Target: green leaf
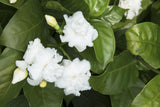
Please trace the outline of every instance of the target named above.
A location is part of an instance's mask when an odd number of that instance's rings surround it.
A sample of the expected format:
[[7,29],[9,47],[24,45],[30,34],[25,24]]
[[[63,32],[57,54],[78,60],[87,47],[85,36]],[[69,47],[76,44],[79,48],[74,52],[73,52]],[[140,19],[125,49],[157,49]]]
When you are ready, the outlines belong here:
[[95,17],[99,16],[104,12],[108,5],[110,0],[84,0],[89,7],[90,10],[89,15]]
[[53,83],[52,84],[48,83],[47,86],[48,87],[43,88],[38,87],[40,86],[31,86],[28,84],[27,83],[25,87],[24,88],[24,93],[26,97],[27,98],[30,105],[30,107],[61,107],[63,99],[64,94],[62,90],[58,88],[55,87]]
[[105,68],[105,67],[109,62],[113,60],[113,58],[115,50],[115,41],[114,34],[112,29],[109,25],[104,22],[103,21],[94,19],[94,20],[89,21],[91,22],[91,23],[98,32],[98,37],[94,42],[94,48],[96,56],[98,61],[102,64],[103,68]]
[[160,1],[157,1],[152,5],[151,10],[151,21],[155,23],[160,25]]
[[60,4],[62,4],[62,6],[63,6],[67,9],[72,12],[81,11],[82,11],[84,15],[88,15],[89,11],[89,7],[88,6],[85,2],[84,0],[59,0]]
[[153,77],[157,75],[158,74],[152,71],[148,70],[149,71],[139,71],[139,77],[142,81],[143,79],[143,81],[146,85]]
[[0,23],[0,35],[2,31],[2,27]]
[[126,11],[126,10],[121,8],[117,6],[108,6],[104,13],[100,16],[100,19],[103,20],[111,25],[113,25],[119,22],[120,22],[123,17],[123,16]]
[[160,75],[158,75],[154,77],[144,88],[140,93],[136,96],[131,105],[131,107],[160,107],[160,81],[159,83],[160,79]]
[[90,62],[91,66],[91,71],[93,71],[95,73],[99,74],[103,72],[103,67],[102,66],[97,59],[93,48],[87,48],[86,50],[80,53],[83,57],[84,58]]
[[0,40],[0,44],[17,50],[23,51],[25,50],[27,46],[29,41],[33,39],[38,37],[43,40],[42,38],[45,27],[44,29],[44,18],[43,14],[41,10],[40,4],[38,0],[28,0],[15,14],[4,29],[1,35]]
[[160,45],[160,27],[157,25],[153,23],[149,22],[145,22],[140,24],[135,25],[128,30],[127,29],[126,34],[127,46],[128,50],[130,50],[132,54],[141,56],[146,62],[155,68],[160,68],[160,49],[159,51]]
[[74,107],[110,107],[111,105],[110,106],[110,101],[109,96],[103,95],[95,91],[91,90],[89,91],[85,91],[81,93],[81,96],[77,97],[76,97],[72,100],[73,106]]
[[68,107],[69,107],[69,105],[74,97],[76,96],[72,94],[70,95],[64,96],[64,100],[67,106]]
[[145,84],[140,80],[139,79],[136,83],[131,86],[127,88],[120,94],[109,96],[111,97],[112,107],[129,107],[129,105],[130,105],[132,101],[136,96],[143,88]]
[[1,3],[0,4],[0,22],[3,28],[4,28],[10,19],[14,14],[16,11],[16,9],[12,7],[5,5]]
[[29,107],[29,105],[27,101],[27,100],[24,95],[21,95],[11,101],[7,104],[3,107]]
[[22,53],[12,49],[6,48],[0,56],[0,103],[1,101],[0,107],[4,107],[2,106],[7,103],[9,101],[16,97],[19,93],[23,85],[23,82],[19,83],[14,85],[11,83],[14,69],[16,68],[15,61],[22,58]]
[[109,95],[113,95],[121,93],[126,88],[133,84],[137,80],[138,74],[136,67],[136,63],[135,58],[127,51],[122,52],[119,56],[115,57],[115,58],[113,62],[109,64],[104,73],[98,76],[91,76],[90,80],[90,84],[93,89],[103,94]]
[[0,0],[0,2],[6,5],[11,6],[18,9],[22,6],[20,5],[24,5],[22,4],[26,1],[24,0],[16,0],[18,1],[14,4],[9,3],[9,0]]
[[57,11],[71,14],[71,12],[62,6],[59,2],[55,1],[47,1],[45,5],[45,8],[50,9]]

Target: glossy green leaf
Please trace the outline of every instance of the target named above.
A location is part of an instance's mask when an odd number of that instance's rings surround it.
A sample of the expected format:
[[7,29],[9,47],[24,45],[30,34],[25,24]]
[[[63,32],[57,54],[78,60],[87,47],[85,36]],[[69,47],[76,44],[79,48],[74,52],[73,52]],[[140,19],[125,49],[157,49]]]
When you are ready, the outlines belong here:
[[151,10],[151,21],[155,23],[160,25],[160,1],[157,1],[152,5]]
[[130,50],[132,54],[141,56],[146,62],[155,68],[159,68],[160,66],[160,27],[157,25],[153,23],[149,22],[143,22],[145,23],[138,24],[132,27],[128,30],[127,29],[126,34],[127,46],[128,50]]
[[4,29],[1,35],[0,40],[0,44],[17,50],[23,51],[25,50],[27,46],[29,41],[34,39],[35,38],[39,37],[40,38],[43,40],[42,38],[44,30],[44,17],[41,10],[40,4],[38,0],[28,0],[15,14]]
[[113,58],[115,50],[115,40],[113,31],[111,27],[107,24],[100,20],[93,19],[95,20],[91,20],[90,22],[98,32],[98,37],[94,42],[94,48],[96,56],[98,61],[102,64],[103,68],[105,68],[105,67],[109,62],[113,60]]
[[157,75],[158,74],[150,70],[146,71],[139,71],[139,77],[142,81],[143,79],[143,81],[146,85],[153,77]]
[[89,7],[90,10],[89,15],[95,17],[99,16],[104,12],[108,5],[110,0],[84,0]]
[[69,105],[74,97],[76,96],[72,94],[69,95],[65,96],[64,95],[64,100],[67,106],[68,107],[69,107]]
[[55,1],[47,1],[45,5],[45,8],[50,9],[61,12],[67,13],[71,13],[71,12],[62,6],[59,2]]
[[6,5],[14,7],[18,9],[22,6],[25,1],[26,0],[16,0],[18,1],[14,4],[9,3],[9,0],[0,0],[0,2]]
[[29,105],[27,101],[27,100],[24,95],[21,95],[11,101],[7,104],[3,107],[29,107]]
[[16,97],[19,93],[23,85],[23,82],[19,83],[14,85],[11,83],[14,69],[16,68],[15,61],[19,59],[21,59],[22,55],[22,53],[12,49],[6,48],[0,56],[0,100],[1,104],[0,102],[0,107],[4,107],[2,106],[7,103],[9,101]]
[[56,88],[52,82],[51,84],[49,83],[48,82],[47,87],[43,88],[41,88],[38,86],[31,86],[28,84],[27,83],[25,87],[24,88],[24,93],[26,97],[27,98],[30,105],[30,107],[61,107],[63,99],[64,94],[62,90],[58,88]]
[[160,79],[160,75],[158,75],[154,77],[144,88],[140,93],[136,96],[131,105],[131,107],[160,107],[160,81],[159,83]]
[[108,6],[104,13],[100,16],[100,19],[106,21],[104,22],[111,24],[109,25],[113,25],[119,22],[120,22],[123,17],[123,16],[126,11],[126,10],[121,8],[117,6]]
[[86,50],[80,53],[83,57],[85,59],[89,61],[91,65],[91,71],[93,71],[95,73],[99,74],[103,72],[103,67],[102,66],[97,59],[95,55],[94,49],[92,48],[87,48]]
[[95,91],[91,90],[89,91],[85,91],[81,93],[81,96],[77,97],[76,97],[72,100],[73,106],[74,107],[109,107],[111,106],[109,96],[103,95]]
[[16,11],[16,9],[12,7],[5,5],[1,3],[0,4],[0,22],[3,28],[5,27],[8,22],[14,14]]
[[103,94],[109,95],[113,95],[121,93],[126,88],[133,84],[137,80],[138,74],[136,67],[136,62],[134,57],[127,51],[124,52],[119,55],[120,56],[115,57],[115,58],[113,62],[109,64],[104,73],[98,76],[91,76],[90,80],[90,84],[93,89]]
[[136,96],[143,88],[145,84],[140,80],[139,80],[134,84],[133,84],[129,87],[127,88],[120,94],[109,96],[111,97],[112,107],[129,107],[129,105],[130,105],[132,101]]
[[88,6],[85,2],[84,0],[59,0],[59,1],[62,5],[63,6],[67,9],[72,12],[81,11],[82,11],[84,15],[88,15],[89,11],[89,7]]

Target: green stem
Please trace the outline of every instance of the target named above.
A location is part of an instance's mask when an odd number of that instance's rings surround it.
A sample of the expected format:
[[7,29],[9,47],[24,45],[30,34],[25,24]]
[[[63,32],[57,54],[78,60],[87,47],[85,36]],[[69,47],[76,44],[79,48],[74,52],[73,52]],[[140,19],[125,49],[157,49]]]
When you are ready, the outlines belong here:
[[145,66],[149,69],[158,74],[160,73],[160,71],[156,69],[155,69],[147,63],[140,57],[137,57],[138,60]]
[[70,57],[65,50],[61,47],[59,47],[60,49],[66,57],[70,60],[72,59]]
[[114,3],[115,6],[117,4],[117,0],[115,0]]
[[58,30],[56,30],[57,33],[61,35],[63,34],[63,30],[61,28]]

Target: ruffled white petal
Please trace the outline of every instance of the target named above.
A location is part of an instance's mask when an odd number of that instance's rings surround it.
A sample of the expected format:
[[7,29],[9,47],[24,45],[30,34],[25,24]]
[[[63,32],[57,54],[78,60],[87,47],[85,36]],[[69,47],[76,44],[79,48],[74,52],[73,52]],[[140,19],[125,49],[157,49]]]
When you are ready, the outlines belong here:
[[120,0],[119,3],[119,7],[126,9],[130,9],[125,13],[126,19],[132,19],[139,14],[139,10],[143,7],[141,7],[141,1],[143,0]]
[[42,79],[43,78],[36,79],[38,80],[32,80],[34,79],[27,78],[27,81],[30,85],[35,86],[39,85],[41,83]]
[[[36,80],[37,78],[42,77],[43,79],[42,74],[43,73],[45,69],[52,60],[53,63],[54,61],[56,65],[59,61],[63,60],[62,59],[62,55],[61,57],[58,53],[57,54],[55,49],[48,48],[46,48],[44,49],[37,54],[35,59],[35,63],[33,64],[29,67],[28,68],[29,74],[31,78]],[[52,66],[55,67],[53,66],[57,66],[53,64]]]
[[72,61],[72,62],[68,60],[63,60],[63,63],[64,69],[62,77],[58,79],[57,80],[55,83],[56,86],[60,88],[64,88],[64,91],[66,95],[73,94],[77,95],[75,96],[80,96],[80,91],[88,90],[91,89],[91,88],[88,81],[91,75],[90,70],[89,72],[90,68],[90,63],[88,61],[84,60],[81,61],[77,58]]
[[16,66],[22,70],[23,71],[25,71],[28,66],[28,65],[25,61],[21,60],[17,60],[16,62]]
[[94,29],[92,25],[91,26],[84,17],[81,11],[79,11],[75,13],[74,12],[73,16],[68,17],[67,15],[64,15],[64,18],[66,22],[66,25],[65,25],[63,30],[64,36],[60,35],[60,38],[62,42],[68,42],[68,44],[70,47],[74,47],[73,46],[77,48],[77,50],[81,52],[85,50],[87,46],[92,47],[93,45],[93,40],[94,40],[98,37],[98,33],[96,29]]
[[14,84],[23,80],[27,77],[28,74],[26,70],[24,71],[20,70],[22,69],[16,68],[18,69],[15,69],[13,76],[12,84]]
[[43,77],[43,79],[49,82],[55,82],[57,79],[58,78],[62,76],[63,70],[63,66],[61,66],[55,62],[53,61],[47,65],[42,73]]
[[33,41],[30,41],[26,51],[23,57],[23,59],[24,59],[26,63],[31,64],[34,62],[36,56],[39,52],[40,51],[44,49],[43,45],[41,43],[39,38],[37,38]]

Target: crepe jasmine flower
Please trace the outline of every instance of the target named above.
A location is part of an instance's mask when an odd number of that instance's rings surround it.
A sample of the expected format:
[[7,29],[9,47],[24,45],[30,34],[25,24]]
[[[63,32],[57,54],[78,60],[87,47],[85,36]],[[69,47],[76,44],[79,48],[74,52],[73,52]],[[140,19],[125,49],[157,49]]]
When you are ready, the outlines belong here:
[[96,29],[95,30],[91,24],[90,26],[90,24],[84,17],[81,11],[79,11],[75,13],[74,12],[73,16],[68,17],[67,15],[64,15],[64,18],[66,22],[66,25],[65,25],[63,30],[64,36],[60,35],[60,38],[62,42],[68,42],[68,45],[71,47],[75,46],[79,52],[81,52],[85,50],[87,46],[91,47],[93,46],[93,42],[92,41],[96,39],[98,37],[98,33]]
[[52,48],[45,48],[44,50],[39,52],[36,57],[35,60],[35,61],[32,65],[28,67],[29,76],[30,76],[27,80],[30,85],[34,86],[38,85],[44,80],[48,82],[53,82],[57,80],[57,78],[59,78],[62,74],[63,68],[62,66],[58,64],[62,59],[62,55],[61,57],[54,48],[50,49]]
[[55,82],[55,86],[59,87],[60,88],[64,88],[64,91],[66,95],[73,94],[77,96],[80,96],[80,91],[88,90],[92,89],[91,88],[88,81],[91,75],[90,70],[90,64],[87,60],[83,60],[81,61],[77,58],[72,61],[68,60],[63,60],[63,64],[64,68],[63,75]]
[[53,16],[47,15],[45,15],[45,17],[47,24],[56,29],[57,30],[61,29],[60,28],[56,20]]
[[[31,85],[33,86],[40,85],[40,87],[45,87],[47,84],[47,82],[52,82],[56,81],[57,78],[62,75],[63,67],[59,64],[57,63],[61,62],[62,58],[62,56],[58,54],[56,49],[52,48],[44,48],[39,39],[38,38],[33,41],[30,41],[26,51],[23,57],[24,60],[18,60],[17,59],[16,64],[18,71],[16,69],[14,74],[21,73],[21,75],[27,72],[28,70],[29,74],[29,77],[27,78],[27,82]],[[13,78],[13,82],[11,83],[16,83],[18,78],[18,82],[22,80],[21,78],[20,80],[18,76],[14,76]],[[25,76],[26,78],[26,75]]]
[[26,70],[24,71],[19,68],[18,68],[16,69],[15,70],[13,76],[12,84],[15,84],[23,80],[27,77],[28,73]]
[[10,3],[13,4],[17,2],[17,0],[9,0]]
[[14,71],[12,83],[14,84],[23,80],[27,77],[28,74],[27,69],[28,66],[33,63],[37,53],[41,50],[45,48],[43,46],[40,42],[40,39],[36,38],[38,39],[33,40],[35,41],[30,41],[26,51],[23,57],[24,60],[18,60],[16,61],[16,65],[18,68]]
[[120,0],[119,3],[119,7],[126,9],[130,9],[125,13],[126,19],[132,19],[139,14],[139,10],[143,7],[141,7],[141,1],[143,0]]

